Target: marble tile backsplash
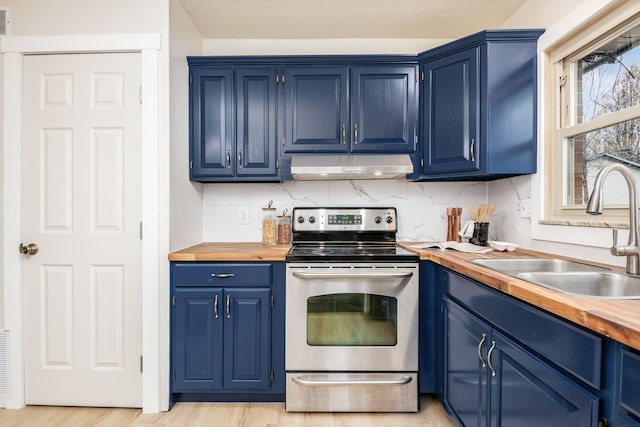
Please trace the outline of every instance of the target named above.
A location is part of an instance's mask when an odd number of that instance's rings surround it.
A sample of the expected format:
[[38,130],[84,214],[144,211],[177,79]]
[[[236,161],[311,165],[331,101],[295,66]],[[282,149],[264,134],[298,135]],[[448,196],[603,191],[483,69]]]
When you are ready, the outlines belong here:
[[[297,206],[386,206],[398,208],[399,228],[397,237],[398,241],[433,241],[446,239],[446,208],[454,206],[463,207],[462,224],[469,219],[468,207],[488,202],[490,184],[485,182],[451,182],[439,183],[396,180],[354,180],[349,181],[290,181],[274,184],[206,184],[204,192],[204,240],[214,242],[236,241],[241,242],[257,242],[261,240],[261,210],[271,200],[279,216],[285,208],[290,211]],[[502,224],[490,227],[490,234],[510,236],[515,234],[510,228],[519,226],[510,219],[513,209],[518,210],[518,186],[505,181],[493,191],[499,199],[500,207],[495,219]],[[249,224],[238,224],[238,208],[247,207],[250,213]]]

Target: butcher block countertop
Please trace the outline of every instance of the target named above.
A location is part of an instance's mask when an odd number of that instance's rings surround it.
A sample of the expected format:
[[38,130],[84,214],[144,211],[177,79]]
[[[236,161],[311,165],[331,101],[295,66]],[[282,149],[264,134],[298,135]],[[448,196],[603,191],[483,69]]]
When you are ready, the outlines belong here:
[[285,257],[291,246],[288,244],[264,245],[260,243],[246,242],[223,242],[219,243],[205,242],[169,254],[168,261],[285,261]]
[[[519,299],[584,327],[634,348],[640,351],[640,300],[615,300],[575,296],[556,291],[485,268],[466,261],[477,258],[559,258],[584,262],[584,260],[548,254],[519,248],[513,252],[492,252],[485,254],[464,253],[460,252],[409,248],[414,243],[399,243],[404,247],[419,253],[421,260],[429,260]],[[619,269],[610,265],[604,266],[611,268]],[[590,264],[603,265],[591,262],[586,262]]]
[[[513,252],[492,252],[485,254],[476,254],[428,249],[419,249],[411,248],[412,242],[399,242],[400,245],[419,254],[421,260],[429,260],[549,312],[634,348],[640,351],[640,300],[613,300],[574,296],[549,289],[467,262],[475,258],[561,258],[585,262],[578,259],[548,254],[519,248]],[[169,261],[284,261],[290,245],[274,245],[266,246],[259,243],[239,243],[235,242],[217,243],[204,242],[169,254]]]

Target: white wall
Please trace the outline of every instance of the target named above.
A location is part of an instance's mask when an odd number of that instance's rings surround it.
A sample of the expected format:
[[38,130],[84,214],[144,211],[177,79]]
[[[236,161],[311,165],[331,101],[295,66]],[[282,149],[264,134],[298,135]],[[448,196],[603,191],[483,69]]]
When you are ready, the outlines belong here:
[[171,137],[170,152],[170,232],[169,239],[171,252],[195,244],[200,243],[203,239],[203,185],[189,181],[189,108],[188,104],[189,98],[188,69],[186,57],[202,55],[202,38],[182,6],[179,0],[170,0],[170,108],[171,126],[170,133]]

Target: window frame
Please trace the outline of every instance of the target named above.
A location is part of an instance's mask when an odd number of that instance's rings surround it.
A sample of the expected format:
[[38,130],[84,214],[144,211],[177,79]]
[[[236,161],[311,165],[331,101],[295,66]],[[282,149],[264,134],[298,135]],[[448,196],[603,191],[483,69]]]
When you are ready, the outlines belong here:
[[565,202],[569,186],[573,184],[570,161],[569,139],[576,136],[633,119],[640,119],[640,104],[617,111],[604,114],[586,122],[577,123],[577,95],[579,90],[577,78],[577,61],[587,53],[615,38],[627,30],[640,25],[640,10],[630,1],[589,23],[585,23],[570,36],[559,42],[544,53],[548,64],[545,82],[549,111],[545,118],[548,133],[544,156],[547,172],[544,177],[544,193],[548,201],[542,214],[541,223],[603,227],[628,227],[628,205],[608,205],[602,215],[596,217],[586,214],[584,205],[569,204]]

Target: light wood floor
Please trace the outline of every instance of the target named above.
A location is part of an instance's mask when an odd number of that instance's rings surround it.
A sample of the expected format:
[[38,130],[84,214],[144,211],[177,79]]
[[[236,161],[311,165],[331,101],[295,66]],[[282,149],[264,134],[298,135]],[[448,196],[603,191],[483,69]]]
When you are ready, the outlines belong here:
[[406,427],[413,426],[436,427],[448,427],[453,426],[439,403],[428,396],[421,396],[420,413],[403,414],[311,413],[289,413],[285,412],[283,403],[177,403],[170,412],[155,414],[143,414],[137,409],[87,408],[30,406],[17,410],[0,409],[0,427],[14,426],[25,427],[83,426],[137,426],[196,427],[200,426],[215,427],[249,426],[280,427]]

